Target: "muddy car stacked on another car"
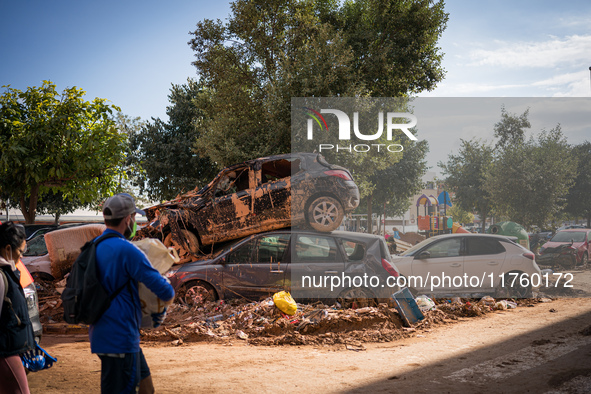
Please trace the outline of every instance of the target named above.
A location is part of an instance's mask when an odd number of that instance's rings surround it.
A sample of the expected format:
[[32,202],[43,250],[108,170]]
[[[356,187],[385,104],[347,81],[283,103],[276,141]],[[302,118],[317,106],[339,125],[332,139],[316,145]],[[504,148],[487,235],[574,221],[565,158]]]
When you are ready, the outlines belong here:
[[161,239],[165,245],[173,247],[178,250],[182,263],[194,260],[201,254],[208,254],[211,250],[208,246],[266,231],[299,226],[322,232],[329,232],[338,228],[344,216],[359,206],[359,191],[348,169],[326,162],[322,155],[311,153],[293,153],[251,160],[225,168],[204,188],[186,193],[173,200],[145,209],[149,225],[140,231],[140,235]]

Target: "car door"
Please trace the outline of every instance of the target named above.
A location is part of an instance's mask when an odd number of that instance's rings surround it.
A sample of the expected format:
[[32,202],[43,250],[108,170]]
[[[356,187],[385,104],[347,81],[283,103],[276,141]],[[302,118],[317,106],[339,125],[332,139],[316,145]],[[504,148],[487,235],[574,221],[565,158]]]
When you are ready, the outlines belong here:
[[306,233],[302,234],[293,234],[290,252],[290,261],[286,274],[292,294],[296,300],[301,299],[336,299],[343,288],[343,277],[345,265],[344,260],[339,251],[335,239],[330,236],[322,234]]
[[221,260],[224,292],[228,296],[232,297],[241,296],[254,299],[263,298],[284,289],[286,258],[286,252],[289,242],[290,234],[286,233],[279,234],[269,234],[251,237],[246,241],[240,244],[233,250],[227,253]]
[[242,167],[229,169],[220,175],[217,182],[213,187],[213,194],[211,204],[213,212],[213,222],[212,231],[216,243],[239,236],[241,231],[244,231],[251,226],[252,214],[252,207],[254,187],[254,171],[250,166],[246,165]]
[[273,159],[258,161],[255,168],[257,184],[254,194],[254,214],[257,219],[257,224],[265,225],[266,223],[275,224],[279,222],[291,222],[291,172],[292,162],[285,158],[280,159]]
[[415,281],[410,283],[410,287],[432,294],[452,294],[460,292],[463,288],[461,281],[464,269],[463,266],[464,259],[462,250],[463,246],[463,237],[448,237],[440,240],[428,245],[421,251],[415,255],[412,264],[412,272]]
[[492,289],[501,270],[507,254],[507,252],[499,240],[493,238],[483,237],[466,237],[465,243],[466,249],[466,253],[464,257],[464,272],[471,289],[478,291],[488,291]]

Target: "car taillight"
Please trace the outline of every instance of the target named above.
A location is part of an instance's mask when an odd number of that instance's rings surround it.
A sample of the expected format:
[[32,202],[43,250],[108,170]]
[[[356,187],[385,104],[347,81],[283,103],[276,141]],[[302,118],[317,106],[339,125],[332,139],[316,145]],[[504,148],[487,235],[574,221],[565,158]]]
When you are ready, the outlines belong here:
[[386,259],[382,259],[381,261],[382,265],[383,268],[391,275],[398,278],[399,274]]
[[535,260],[535,254],[531,252],[525,252],[527,253],[523,253],[523,256],[531,260]]
[[329,171],[324,171],[324,173],[330,176],[336,176],[348,181],[349,181],[353,180],[349,173],[347,171],[343,170],[327,170]]

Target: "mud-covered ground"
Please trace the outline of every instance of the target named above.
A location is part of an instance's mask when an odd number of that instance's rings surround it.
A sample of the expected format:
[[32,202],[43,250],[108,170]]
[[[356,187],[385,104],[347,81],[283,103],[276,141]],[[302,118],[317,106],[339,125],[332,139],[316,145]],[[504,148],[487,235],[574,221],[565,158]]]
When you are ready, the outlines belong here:
[[[305,345],[284,345],[256,346],[261,338],[277,338],[282,336],[254,336],[244,340],[235,335],[212,337],[206,340],[188,339],[184,341],[150,334],[144,336],[142,346],[151,369],[156,391],[162,393],[231,392],[259,393],[264,392],[319,392],[480,393],[589,393],[591,388],[591,300],[587,298],[562,298],[522,304],[515,309],[495,310],[473,316],[462,316],[467,309],[448,312],[444,303],[437,307],[445,310],[426,312],[428,323],[409,328],[390,328],[400,334],[389,342],[357,341],[349,341],[343,332],[334,334],[344,342],[332,344],[318,342]],[[32,393],[99,393],[100,365],[98,358],[90,353],[87,334],[81,333],[64,335],[46,334],[40,344],[59,360],[51,369],[28,375]],[[371,332],[372,320],[358,316],[350,309],[341,313],[366,321],[370,329],[349,332]],[[167,324],[190,316],[180,311]],[[300,335],[286,332],[285,337]]]

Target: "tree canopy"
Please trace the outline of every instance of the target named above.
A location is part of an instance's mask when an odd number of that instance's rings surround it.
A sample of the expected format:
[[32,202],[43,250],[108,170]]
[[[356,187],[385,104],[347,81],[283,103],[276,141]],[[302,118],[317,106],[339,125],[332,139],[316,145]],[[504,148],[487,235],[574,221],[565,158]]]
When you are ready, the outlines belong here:
[[485,221],[491,210],[491,196],[484,186],[486,180],[486,176],[492,164],[493,156],[493,148],[484,143],[479,140],[473,139],[468,141],[460,139],[460,151],[456,154],[449,154],[447,163],[438,163],[442,170],[443,174],[447,176],[445,180],[446,186],[455,193],[454,203],[465,211],[478,213],[482,221],[482,227],[484,231]]
[[416,0],[362,0],[356,1],[238,0],[232,3],[232,12],[227,22],[207,20],[199,22],[189,43],[195,52],[194,64],[204,86],[211,90],[211,116],[201,125],[202,133],[196,144],[197,151],[223,166],[260,156],[290,152],[290,103],[292,97],[399,97],[434,88],[444,75],[437,42],[447,23],[442,1]]
[[118,132],[111,117],[112,111],[119,108],[108,104],[106,99],[95,98],[91,101],[84,100],[85,91],[76,87],[66,88],[60,95],[51,81],[43,81],[42,87],[29,87],[25,92],[5,86],[6,91],[0,97],[0,145],[2,149],[0,157],[0,190],[2,195],[18,202],[26,223],[34,223],[39,199],[45,195],[60,193],[64,199],[78,199],[82,205],[114,192],[123,175],[121,171],[127,141],[125,135]]
[[577,174],[574,185],[569,191],[567,198],[566,212],[575,218],[582,217],[586,219],[587,227],[591,228],[591,143],[587,141],[573,147],[572,155],[578,159],[578,163]]
[[544,130],[526,140],[524,130],[530,127],[527,109],[522,115],[510,114],[502,107],[500,121],[494,125],[494,135],[499,138],[494,149],[491,145],[474,141],[462,141],[460,152],[456,155],[450,154],[448,162],[439,164],[447,176],[446,183],[455,193],[455,201],[462,209],[479,213],[483,221],[491,213],[505,220],[514,221],[529,229],[533,224],[543,229],[551,222],[557,219],[565,207],[569,190],[573,186],[577,172],[577,160],[563,134],[559,125],[550,130]]

